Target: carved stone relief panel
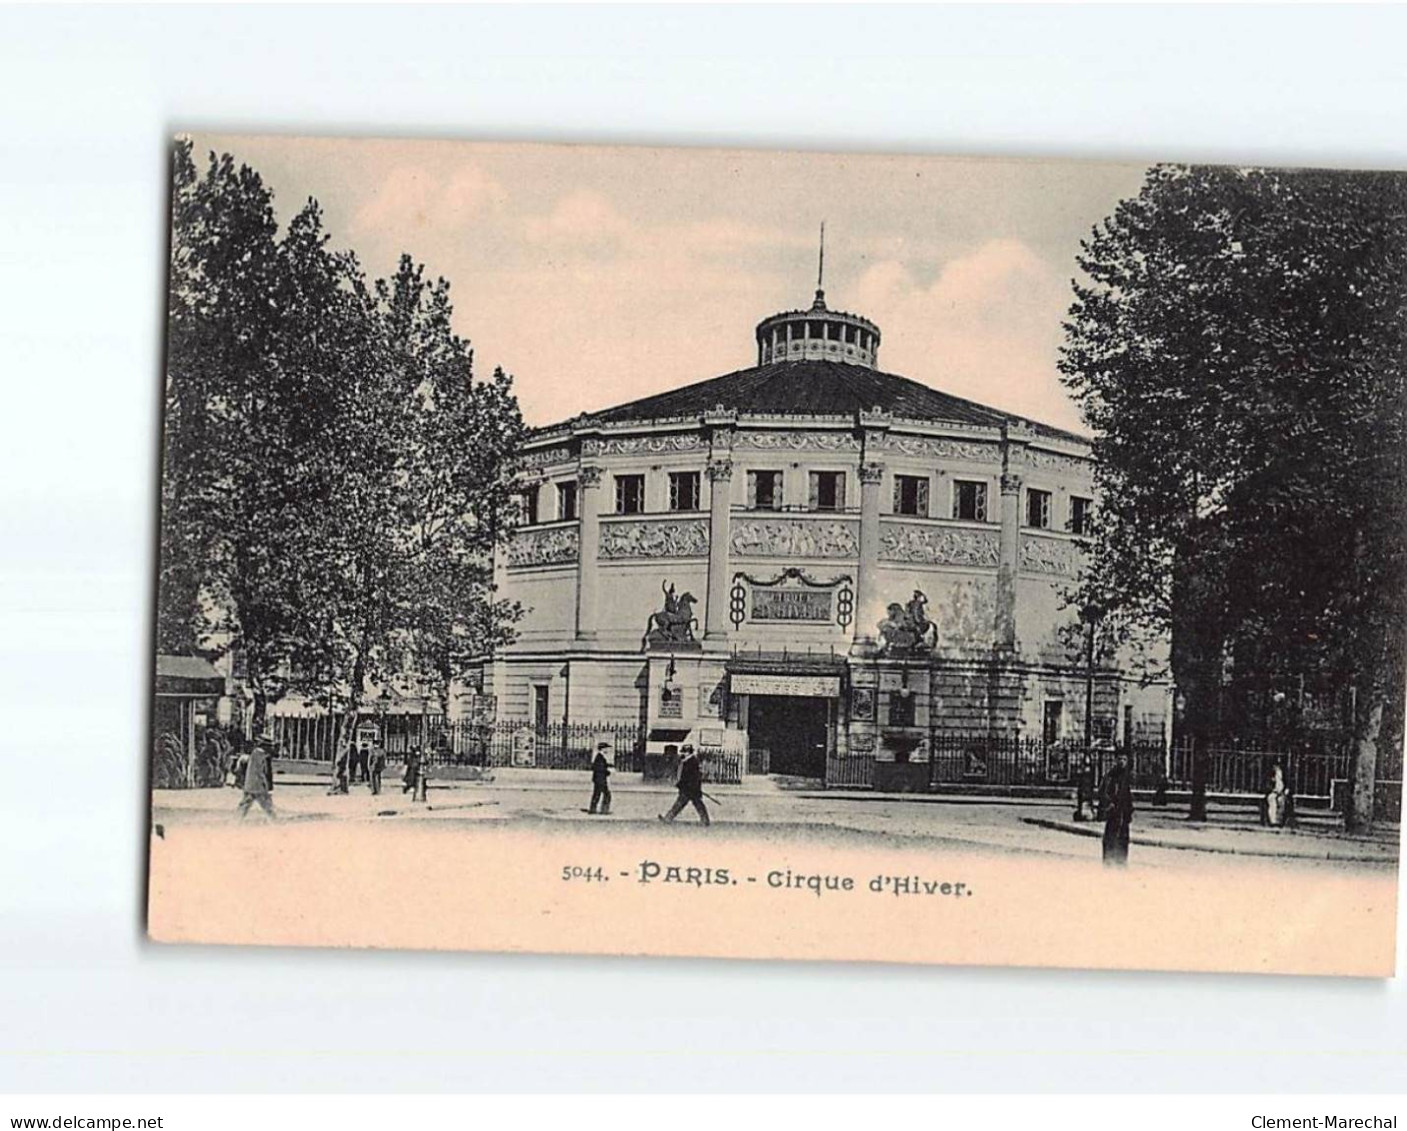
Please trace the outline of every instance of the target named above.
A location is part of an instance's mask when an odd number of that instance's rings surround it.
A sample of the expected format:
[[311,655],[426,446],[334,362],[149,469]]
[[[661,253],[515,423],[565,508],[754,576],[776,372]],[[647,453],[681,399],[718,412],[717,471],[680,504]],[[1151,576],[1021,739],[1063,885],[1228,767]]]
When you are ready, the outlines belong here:
[[508,544],[508,566],[515,568],[572,563],[577,561],[579,552],[578,530],[576,526],[518,530]]
[[636,436],[617,436],[605,437],[595,441],[594,450],[599,455],[629,454],[660,454],[674,452],[700,450],[706,446],[704,438],[696,432],[675,432]]
[[1092,474],[1093,468],[1089,461],[1062,454],[1028,448],[1025,454],[1025,465],[1031,468],[1087,477]]
[[570,462],[573,458],[571,451],[566,447],[555,447],[524,453],[522,458],[523,466],[530,469],[542,468],[558,464]]
[[907,436],[890,433],[886,437],[882,446],[885,450],[927,460],[940,460],[945,459],[978,462],[996,463],[1000,461],[1000,449],[999,444],[960,440],[942,437]]
[[600,558],[611,560],[655,558],[699,557],[708,555],[708,529],[706,519],[602,523],[600,534]]
[[934,526],[915,523],[885,522],[881,527],[879,556],[881,560],[893,562],[997,568],[1000,553],[998,532]]
[[1065,540],[1024,535],[1021,541],[1020,568],[1026,571],[1072,576],[1077,572],[1083,553],[1075,543]]
[[847,452],[860,450],[860,442],[853,434],[842,432],[818,432],[740,431],[735,435],[734,449],[751,449],[767,451],[808,451]]
[[838,520],[820,521],[778,518],[738,518],[733,521],[730,536],[730,546],[732,554],[748,557],[851,558],[858,556],[858,529],[855,523]]

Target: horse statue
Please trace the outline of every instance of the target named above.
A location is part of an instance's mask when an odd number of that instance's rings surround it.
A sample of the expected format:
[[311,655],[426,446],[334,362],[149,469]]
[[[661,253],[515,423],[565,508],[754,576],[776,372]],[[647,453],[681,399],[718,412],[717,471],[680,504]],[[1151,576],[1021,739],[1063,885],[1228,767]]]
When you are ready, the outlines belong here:
[[664,608],[651,613],[647,621],[643,642],[643,646],[688,644],[695,642],[694,629],[698,622],[693,613],[693,607],[697,600],[690,591],[676,596],[674,584],[663,582]]
[[883,642],[883,651],[892,654],[930,652],[936,643],[937,631],[936,625],[926,616],[927,596],[916,589],[907,606],[894,602],[888,605],[886,618],[877,625]]

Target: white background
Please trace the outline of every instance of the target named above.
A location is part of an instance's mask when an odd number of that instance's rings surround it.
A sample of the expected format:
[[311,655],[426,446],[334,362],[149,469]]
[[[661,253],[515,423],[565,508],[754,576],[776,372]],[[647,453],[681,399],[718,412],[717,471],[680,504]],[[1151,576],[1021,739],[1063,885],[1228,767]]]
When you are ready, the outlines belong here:
[[[157,948],[141,938],[147,692],[168,135],[184,127],[483,138],[810,147],[1407,167],[1407,13],[1399,9],[1222,8],[748,9],[312,9],[0,10],[0,846],[0,1091],[670,1088],[1365,1091],[1401,1085],[1407,998],[1402,982],[486,956]],[[1090,931],[1118,931],[1115,911]]]

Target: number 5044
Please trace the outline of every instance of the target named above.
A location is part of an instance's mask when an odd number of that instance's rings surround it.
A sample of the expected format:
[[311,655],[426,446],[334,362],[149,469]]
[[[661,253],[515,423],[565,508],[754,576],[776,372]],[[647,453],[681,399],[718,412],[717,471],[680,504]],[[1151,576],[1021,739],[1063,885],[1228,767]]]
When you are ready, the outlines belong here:
[[563,866],[562,873],[563,881],[579,880],[588,882],[595,881],[605,882],[606,878],[601,867],[581,866]]

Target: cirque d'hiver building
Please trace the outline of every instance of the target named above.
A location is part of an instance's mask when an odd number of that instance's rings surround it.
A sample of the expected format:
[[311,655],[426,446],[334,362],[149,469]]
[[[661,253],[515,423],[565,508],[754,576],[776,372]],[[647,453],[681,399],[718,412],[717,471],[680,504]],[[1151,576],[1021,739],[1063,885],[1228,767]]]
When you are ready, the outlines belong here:
[[766,317],[756,328],[755,366],[533,431],[526,443],[525,521],[496,564],[502,594],[526,607],[516,642],[485,662],[474,678],[501,721],[531,724],[640,722],[655,743],[684,741],[743,754],[746,769],[855,781],[846,764],[866,760],[877,786],[907,789],[925,778],[929,748],[947,733],[1116,741],[1156,738],[1165,731],[1167,688],[1143,686],[1112,657],[1088,658],[1064,599],[1083,555],[1077,542],[1095,503],[1086,438],[955,397],[878,368],[880,329],[866,317],[830,310],[820,289],[811,308]]

